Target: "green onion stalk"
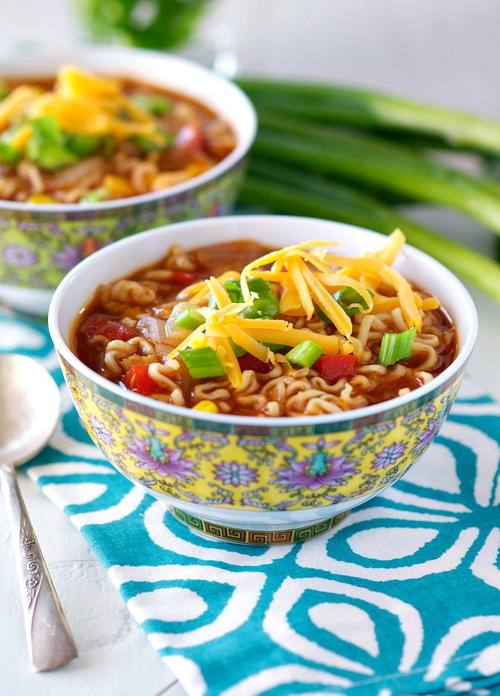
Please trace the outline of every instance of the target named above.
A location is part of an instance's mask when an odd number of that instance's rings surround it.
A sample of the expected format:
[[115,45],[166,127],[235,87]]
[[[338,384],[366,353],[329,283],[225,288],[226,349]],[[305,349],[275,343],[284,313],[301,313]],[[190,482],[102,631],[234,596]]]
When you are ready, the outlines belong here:
[[500,122],[492,119],[371,90],[347,86],[258,79],[241,79],[237,82],[248,94],[262,113],[269,109],[277,109],[287,113],[310,119],[369,129],[428,136],[434,144],[500,154]]
[[453,272],[476,286],[500,302],[500,264],[456,242],[407,218],[368,195],[348,186],[307,171],[290,169],[253,156],[251,160],[248,175],[244,181],[239,200],[243,204],[266,209],[281,214],[301,215],[336,220],[389,234],[396,228],[401,228],[409,243],[434,257]]
[[298,167],[308,167],[339,177],[343,180],[360,185],[368,184],[413,197],[419,200],[442,205],[456,209],[466,214],[500,234],[500,197],[492,188],[491,182],[487,182],[427,158],[414,150],[390,143],[374,136],[351,132],[336,128],[320,128],[289,118],[267,115],[261,118],[261,126],[252,151],[260,157]]

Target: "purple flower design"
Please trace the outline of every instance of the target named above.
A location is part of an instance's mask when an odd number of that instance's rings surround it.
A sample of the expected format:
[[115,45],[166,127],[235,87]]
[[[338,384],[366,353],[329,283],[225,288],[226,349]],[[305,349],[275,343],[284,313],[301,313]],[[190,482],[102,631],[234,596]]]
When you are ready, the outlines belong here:
[[125,443],[128,447],[129,453],[137,458],[136,465],[142,468],[155,471],[162,476],[170,476],[183,481],[188,481],[190,476],[195,476],[197,475],[193,470],[195,462],[184,459],[182,451],[172,449],[168,448],[161,443],[155,435],[151,435],[143,440],[135,436],[132,440]]
[[106,446],[112,447],[115,443],[111,431],[97,418],[93,415],[89,415],[89,421],[93,431],[94,436],[97,440],[99,442]]
[[7,246],[3,250],[3,256],[6,262],[11,265],[17,267],[26,267],[35,265],[38,259],[37,253],[26,247],[16,244]]
[[427,447],[434,438],[439,428],[442,418],[433,418],[429,420],[426,430],[422,433],[417,436],[417,442],[415,446],[415,451],[419,452]]
[[406,445],[400,442],[398,443],[394,443],[384,448],[376,454],[376,457],[373,463],[373,468],[378,469],[382,469],[394,464],[400,457],[402,457],[406,449]]
[[226,485],[232,485],[233,487],[237,487],[241,485],[247,485],[256,481],[257,475],[257,470],[244,464],[240,464],[235,461],[230,462],[225,462],[216,466],[216,473],[215,477]]
[[327,444],[322,437],[316,444],[305,444],[304,447],[315,450],[315,454],[309,459],[302,461],[292,462],[284,469],[279,472],[278,477],[273,483],[284,485],[286,491],[298,490],[302,488],[308,488],[314,490],[324,486],[343,485],[347,477],[355,473],[357,460],[348,460],[346,456],[334,457],[329,454],[327,450],[338,445],[338,440]]
[[65,247],[55,254],[55,265],[60,269],[69,271],[80,261],[81,257],[81,251],[79,247],[71,245],[66,245]]

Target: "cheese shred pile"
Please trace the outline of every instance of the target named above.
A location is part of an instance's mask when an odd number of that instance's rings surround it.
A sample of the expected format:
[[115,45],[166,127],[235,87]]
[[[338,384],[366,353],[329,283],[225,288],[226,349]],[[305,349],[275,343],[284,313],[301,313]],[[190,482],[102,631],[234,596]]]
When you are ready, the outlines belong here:
[[[45,91],[38,87],[23,85],[14,88],[7,97],[0,102],[0,131],[8,128],[20,115],[32,119],[44,116],[54,116],[61,129],[73,133],[90,136],[112,136],[118,140],[124,140],[136,135],[148,136],[152,139],[158,138],[155,121],[151,115],[128,98],[121,88],[119,81],[111,78],[96,76],[80,70],[72,66],[64,66],[58,72],[54,88],[50,91]],[[31,126],[27,123],[24,128],[16,134],[17,140],[13,144],[21,150],[32,134]]]
[[[439,307],[439,302],[433,297],[423,298],[413,291],[409,282],[392,265],[404,246],[405,238],[400,230],[395,230],[381,250],[358,257],[345,257],[330,252],[337,243],[313,240],[274,251],[251,262],[239,273],[231,271],[190,286],[181,293],[181,297],[198,306],[206,322],[193,331],[170,353],[169,358],[174,358],[182,349],[211,347],[219,358],[233,387],[242,387],[243,377],[234,348],[238,346],[263,362],[274,364],[284,360],[282,355],[274,352],[264,344],[282,344],[293,347],[306,340],[313,340],[327,355],[352,354],[358,355],[361,350],[359,343],[352,335],[352,320],[344,307],[334,298],[334,294],[343,288],[351,288],[362,301],[355,305],[357,311],[366,314],[390,311],[399,307],[408,328],[422,329],[422,312]],[[287,319],[245,318],[240,314],[253,303],[257,296],[249,287],[249,278],[258,278],[269,282],[279,299],[280,316],[312,318],[319,309],[337,331],[329,335],[295,327]],[[239,280],[243,302],[233,302],[223,284],[229,280]],[[206,306],[209,294],[214,298],[218,308],[212,309]],[[387,292],[387,286],[392,289],[392,294],[383,294],[380,290]]]

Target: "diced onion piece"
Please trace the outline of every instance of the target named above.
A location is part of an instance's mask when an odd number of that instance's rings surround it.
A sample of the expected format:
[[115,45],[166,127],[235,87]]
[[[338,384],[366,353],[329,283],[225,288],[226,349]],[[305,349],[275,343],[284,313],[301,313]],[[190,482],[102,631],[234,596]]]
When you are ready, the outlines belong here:
[[137,328],[144,337],[156,342],[160,342],[165,343],[167,338],[166,323],[163,319],[151,316],[144,316],[137,323]]

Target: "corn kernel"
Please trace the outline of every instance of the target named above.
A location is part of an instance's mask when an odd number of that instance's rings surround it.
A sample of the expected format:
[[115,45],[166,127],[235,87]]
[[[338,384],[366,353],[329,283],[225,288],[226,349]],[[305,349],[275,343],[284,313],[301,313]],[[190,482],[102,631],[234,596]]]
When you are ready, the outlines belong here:
[[107,190],[111,197],[116,198],[131,196],[134,193],[133,189],[129,183],[125,178],[115,175],[105,175],[103,182],[104,186]]
[[219,409],[215,403],[209,400],[202,400],[196,404],[192,409],[211,413],[218,413]]
[[46,203],[44,204],[56,203],[55,199],[48,195],[39,193],[40,194],[34,194],[30,196],[27,200],[27,202],[32,203]]
[[205,335],[204,334],[200,334],[192,337],[191,342],[191,347],[194,349],[203,348],[207,346],[207,339]]

